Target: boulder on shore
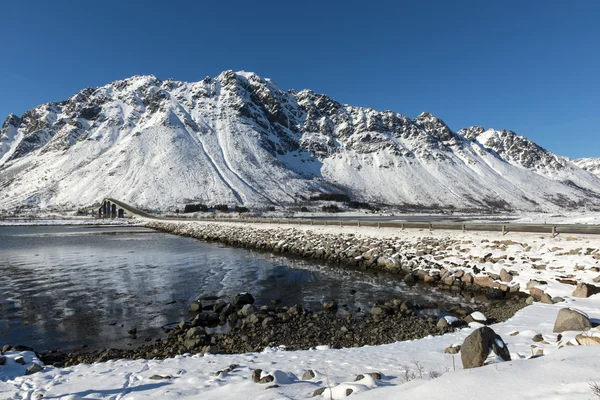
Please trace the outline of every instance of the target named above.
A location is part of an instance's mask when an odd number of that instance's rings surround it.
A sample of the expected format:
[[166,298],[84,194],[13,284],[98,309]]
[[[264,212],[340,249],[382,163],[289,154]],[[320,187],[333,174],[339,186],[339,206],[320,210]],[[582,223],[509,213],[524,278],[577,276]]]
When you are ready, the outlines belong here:
[[492,351],[504,361],[511,361],[510,353],[507,346],[499,335],[497,335],[490,327],[482,327],[471,333],[464,341],[460,351],[463,368],[473,368],[483,366],[491,351]]
[[591,322],[586,314],[580,311],[573,308],[564,308],[559,311],[556,319],[554,327],[553,332],[557,333],[561,333],[565,331],[583,331],[591,328],[592,326]]
[[576,287],[576,288],[572,294],[573,297],[584,298],[586,298],[591,296],[599,292],[600,291],[598,287],[594,285],[586,283],[580,282],[579,282]]
[[245,305],[250,304],[254,304],[255,300],[251,294],[246,292],[245,292],[234,296],[233,299],[232,304],[235,306],[240,308]]

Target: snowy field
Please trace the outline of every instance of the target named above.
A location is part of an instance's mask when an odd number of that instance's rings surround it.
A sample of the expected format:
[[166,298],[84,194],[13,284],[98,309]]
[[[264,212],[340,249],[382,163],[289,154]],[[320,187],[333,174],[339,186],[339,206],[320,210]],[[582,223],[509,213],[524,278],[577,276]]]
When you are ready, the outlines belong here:
[[[165,360],[132,361],[120,360],[60,369],[49,367],[33,375],[24,376],[25,370],[34,361],[32,353],[6,353],[6,366],[0,366],[0,398],[19,399],[53,398],[58,399],[157,399],[183,398],[202,399],[310,399],[316,389],[326,388],[319,398],[343,398],[352,390],[349,397],[359,399],[446,399],[450,396],[465,399],[596,399],[590,384],[600,381],[600,346],[579,346],[575,338],[582,331],[552,332],[559,309],[573,307],[586,313],[594,324],[600,323],[600,295],[577,299],[571,295],[575,286],[555,280],[594,283],[600,272],[600,235],[559,235],[553,238],[548,234],[472,232],[409,230],[322,226],[293,226],[296,229],[328,234],[353,233],[366,237],[393,237],[416,243],[423,237],[456,238],[460,243],[443,251],[444,261],[477,263],[493,274],[505,269],[514,274],[512,284],[518,283],[521,291],[527,292],[530,281],[538,281],[533,287],[543,290],[553,297],[561,296],[565,300],[554,304],[533,303],[504,323],[490,325],[507,343],[513,361],[497,363],[474,369],[462,370],[460,354],[453,355],[443,352],[448,346],[461,344],[467,335],[481,325],[477,323],[446,335],[371,347],[340,349],[317,348],[313,350],[288,352],[277,349],[266,349],[262,352],[237,355],[187,355]],[[250,377],[256,368],[275,377],[272,383],[255,383]],[[275,230],[285,228],[277,225],[260,224],[257,229]],[[302,379],[304,371],[315,370],[315,378]],[[382,373],[382,379],[374,380],[369,372]],[[600,331],[594,327],[587,335],[600,335]],[[17,356],[24,357],[25,365],[16,364]],[[233,364],[238,366],[227,372],[222,372]],[[241,222],[224,223],[244,227]],[[206,222],[186,222],[190,224],[206,224]],[[364,375],[362,379],[355,381],[358,374]]]

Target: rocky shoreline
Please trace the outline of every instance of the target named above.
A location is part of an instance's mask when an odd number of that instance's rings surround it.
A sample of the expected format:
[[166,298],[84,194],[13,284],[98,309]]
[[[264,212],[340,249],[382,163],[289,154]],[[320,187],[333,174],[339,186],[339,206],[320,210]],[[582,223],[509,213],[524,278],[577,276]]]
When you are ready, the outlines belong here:
[[[231,302],[217,301],[212,304],[192,303],[190,307],[190,318],[171,328],[166,328],[167,337],[134,349],[108,349],[89,352],[74,353],[50,352],[39,354],[40,359],[45,363],[60,367],[86,363],[101,362],[113,359],[162,359],[188,353],[232,354],[261,351],[266,347],[278,347],[283,350],[302,350],[324,345],[333,348],[371,346],[421,338],[431,335],[441,335],[474,322],[471,315],[475,310],[485,315],[487,320],[475,322],[493,323],[505,321],[527,304],[522,296],[511,296],[506,299],[472,307],[454,303],[440,306],[440,316],[422,316],[420,310],[432,306],[395,299],[376,302],[370,309],[356,314],[346,312],[334,301],[323,302],[323,310],[316,311],[306,310],[300,304],[289,307],[269,306],[255,307],[253,295],[246,293],[235,295]],[[216,327],[226,327],[225,333],[218,333]]]

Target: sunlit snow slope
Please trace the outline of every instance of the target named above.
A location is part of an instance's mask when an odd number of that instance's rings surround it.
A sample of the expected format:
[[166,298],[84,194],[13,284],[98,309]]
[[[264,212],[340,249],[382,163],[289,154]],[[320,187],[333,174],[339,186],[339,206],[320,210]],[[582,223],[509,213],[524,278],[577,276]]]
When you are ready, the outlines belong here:
[[109,195],[141,207],[164,209],[190,202],[240,204],[254,207],[298,203],[318,192],[342,192],[359,201],[440,208],[459,208],[545,210],[600,204],[600,179],[563,157],[558,156],[511,132],[472,127],[454,133],[439,119],[426,112],[412,120],[398,113],[348,106],[311,91],[283,91],[269,80],[250,73],[226,71],[216,77],[192,83],[171,80],[161,81],[152,76],[137,76],[95,89],[87,88],[65,101],[45,104],[28,111],[21,117],[9,115],[0,131],[0,209],[10,209],[23,205],[38,207],[73,207],[90,205]]
[[573,161],[576,165],[585,170],[590,172],[598,177],[600,177],[600,158],[580,158],[582,159],[577,159]]

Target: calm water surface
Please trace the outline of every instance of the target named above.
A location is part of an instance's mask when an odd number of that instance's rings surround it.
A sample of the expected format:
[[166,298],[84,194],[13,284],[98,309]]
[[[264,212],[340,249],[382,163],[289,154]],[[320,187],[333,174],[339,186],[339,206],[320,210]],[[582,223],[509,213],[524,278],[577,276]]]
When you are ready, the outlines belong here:
[[[0,343],[29,345],[39,351],[52,349],[71,350],[87,345],[89,349],[108,347],[125,347],[141,343],[147,338],[154,339],[163,335],[161,327],[189,317],[186,306],[201,296],[218,296],[228,299],[234,294],[244,291],[252,292],[259,305],[281,299],[283,306],[301,303],[317,311],[323,299],[336,298],[351,309],[372,304],[375,299],[400,296],[413,299],[441,301],[446,294],[420,287],[409,288],[391,277],[379,276],[333,268],[323,265],[240,249],[230,248],[157,232],[145,228],[64,226],[31,226],[27,227],[0,227]],[[131,339],[126,332],[134,326],[138,331],[138,339]]]

